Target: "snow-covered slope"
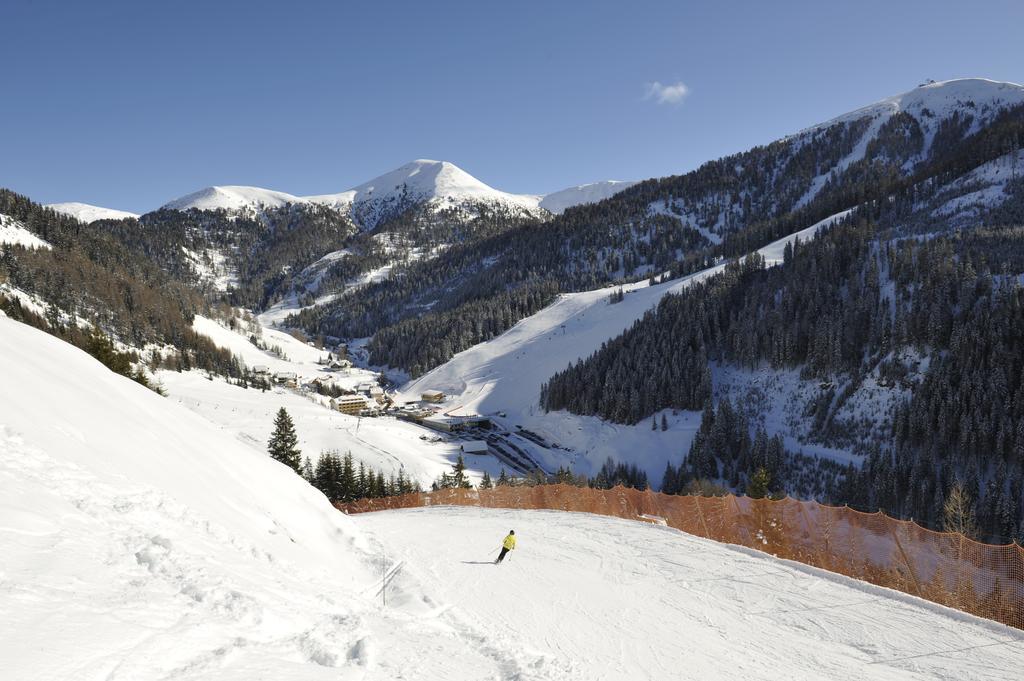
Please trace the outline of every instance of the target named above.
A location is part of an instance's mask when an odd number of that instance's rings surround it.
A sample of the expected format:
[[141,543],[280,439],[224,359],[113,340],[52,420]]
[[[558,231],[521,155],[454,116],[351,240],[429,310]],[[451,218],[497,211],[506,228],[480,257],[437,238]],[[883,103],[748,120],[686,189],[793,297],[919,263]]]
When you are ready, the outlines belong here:
[[[434,597],[480,631],[482,645],[509,664],[504,679],[669,679],[794,681],[852,679],[862,681],[1015,679],[1024,660],[1024,633],[901,594],[745,549],[718,544],[663,527],[585,514],[441,507],[356,515],[356,524],[396,550],[392,559],[405,562],[404,573],[417,579]],[[490,566],[501,538],[510,528],[516,530],[517,547],[506,564]]]
[[[676,293],[723,270],[724,263],[682,279],[651,286],[645,281],[624,287],[626,294],[622,302],[610,304],[608,299],[614,288],[562,295],[553,304],[523,320],[502,335],[457,354],[454,358],[401,388],[405,399],[416,399],[425,389],[439,389],[452,397],[450,403],[484,414],[506,413],[498,420],[512,427],[521,426],[537,432],[563,448],[535,450],[535,454],[552,470],[570,463],[577,472],[593,474],[607,456],[636,463],[658,481],[668,461],[676,462],[688,449],[700,415],[692,413],[666,414],[671,427],[666,431],[654,431],[645,423],[638,426],[622,426],[591,417],[580,417],[561,412],[546,414],[538,407],[541,386],[556,372],[600,349],[601,344],[621,334],[668,293]],[[849,214],[847,210],[759,249],[769,265],[782,261],[785,245],[795,239],[810,240],[821,227]]]
[[[239,440],[262,452],[277,409],[285,407],[294,420],[301,450],[313,461],[324,451],[351,452],[356,459],[388,475],[397,475],[400,471],[426,489],[444,472],[450,472],[460,452],[458,440],[438,439],[437,432],[389,417],[363,419],[329,409],[329,398],[276,387],[267,392],[235,386],[218,379],[208,380],[204,372],[160,371],[156,376],[170,399],[218,425]],[[325,371],[317,362],[328,354],[277,330],[264,328],[259,335],[266,346],[279,348],[285,359],[259,349],[246,337],[253,329],[231,330],[208,318],[196,316],[194,329],[237,356],[249,367],[266,366],[272,373],[293,372],[302,383],[317,377],[329,379],[343,389],[354,390],[361,384],[376,384],[377,374],[355,367],[342,373]],[[491,455],[474,455],[469,462],[471,479],[476,482],[485,471],[497,477],[503,464]]]
[[[169,681],[428,679],[675,679],[682,669],[708,679],[741,672],[745,678],[1011,679],[1023,662],[1021,633],[885,590],[641,523],[578,514],[442,508],[346,517],[288,469],[180,406],[104,369],[84,352],[0,315],[0,374],[13,389],[0,391],[0,654],[5,681],[54,681],[163,679]],[[500,568],[487,564],[493,546],[511,526],[521,538],[516,553]],[[381,607],[380,577],[388,574],[387,607]]]
[[837,124],[868,119],[868,127],[850,153],[832,167],[822,169],[796,207],[804,206],[819,193],[829,178],[840,174],[854,163],[864,158],[871,142],[878,138],[885,124],[897,113],[907,114],[915,121],[922,137],[922,144],[918,153],[905,161],[904,166],[907,171],[917,162],[929,157],[935,136],[941,126],[949,121],[955,114],[971,120],[964,134],[972,134],[994,119],[997,114],[1006,108],[1024,103],[1024,86],[1015,83],[994,81],[980,78],[968,78],[929,83],[898,95],[892,96],[801,131],[788,139],[797,141],[810,139],[819,132]]
[[925,125],[929,120],[940,121],[957,112],[969,113],[975,117],[973,129],[977,129],[981,123],[1002,108],[1024,103],[1024,86],[1016,83],[996,81],[982,78],[963,78],[929,83],[903,93],[889,97],[800,132],[806,132],[828,127],[836,123],[850,121],[865,117],[888,117],[900,111],[906,112]]
[[126,211],[101,207],[77,202],[65,202],[61,203],[49,204],[45,206],[58,212],[75,218],[86,223],[98,220],[118,220],[128,218],[139,218],[138,214]]
[[623,181],[610,180],[580,185],[545,195],[540,202],[540,207],[554,214],[560,214],[569,208],[578,205],[596,203],[612,196],[636,184],[634,181]]
[[[353,608],[333,601],[331,588],[355,592],[370,579],[360,560],[364,540],[350,522],[286,467],[249,448],[192,413],[129,380],[112,373],[83,352],[44,333],[0,316],[0,370],[6,387],[0,394],[0,573],[4,587],[0,591],[0,654],[6,679],[193,678],[216,674],[240,655],[282,674],[314,659],[321,635],[340,635]],[[322,591],[294,587],[318,583]]]
[[211,186],[189,194],[164,204],[161,208],[177,210],[197,209],[202,210],[218,210],[237,211],[242,209],[277,208],[292,203],[305,203],[304,199],[282,192],[250,186]]
[[984,211],[998,206],[1006,200],[1013,181],[1024,177],[1024,150],[1017,150],[982,165],[946,185],[939,190],[932,203],[937,205],[932,211],[932,216],[942,220],[950,227],[971,227]]
[[31,232],[16,220],[6,215],[0,214],[0,245],[9,244],[21,246],[28,248],[37,248],[52,249],[51,245]]
[[0,490],[0,657],[5,681],[274,679],[278,680],[432,678],[466,679],[498,676],[504,662],[489,654],[480,635],[407,579],[402,582],[404,598],[382,613],[376,594],[380,551],[348,518],[285,466],[179,405],[111,372],[77,348],[0,315]]

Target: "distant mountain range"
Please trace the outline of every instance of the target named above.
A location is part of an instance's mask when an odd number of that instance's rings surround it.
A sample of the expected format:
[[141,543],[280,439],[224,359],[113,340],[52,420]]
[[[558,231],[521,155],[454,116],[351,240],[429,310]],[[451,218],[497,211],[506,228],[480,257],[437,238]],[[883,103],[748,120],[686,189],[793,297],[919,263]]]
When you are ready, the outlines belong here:
[[[160,208],[183,211],[194,209],[203,211],[224,210],[229,212],[254,211],[279,208],[289,205],[322,205],[348,213],[366,229],[372,229],[385,218],[413,205],[431,205],[437,208],[464,208],[476,204],[495,205],[532,215],[559,214],[571,206],[601,201],[631,186],[636,182],[606,181],[576,186],[546,195],[513,194],[494,189],[450,162],[418,159],[346,191],[334,194],[303,196],[257,187],[232,185],[210,186],[167,202]],[[103,219],[119,219],[139,216],[133,213],[79,203],[57,203],[48,207],[86,222]]]

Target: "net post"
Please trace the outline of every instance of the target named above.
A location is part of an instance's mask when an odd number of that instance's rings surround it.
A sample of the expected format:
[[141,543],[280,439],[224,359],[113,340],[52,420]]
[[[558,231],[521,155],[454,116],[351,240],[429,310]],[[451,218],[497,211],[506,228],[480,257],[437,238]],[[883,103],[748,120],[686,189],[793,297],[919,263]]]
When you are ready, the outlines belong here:
[[701,505],[701,499],[704,498],[700,495],[697,495],[695,498],[698,515],[706,538],[711,539],[711,536],[707,526]]
[[922,590],[916,574],[911,565],[900,541],[896,529],[896,523],[890,520],[890,530],[900,554],[905,564],[912,579],[918,596],[924,598]]
[[963,551],[964,543],[964,535],[958,532],[957,567],[956,590],[955,597],[957,609],[965,610],[965,605],[963,595],[963,587],[964,559]]

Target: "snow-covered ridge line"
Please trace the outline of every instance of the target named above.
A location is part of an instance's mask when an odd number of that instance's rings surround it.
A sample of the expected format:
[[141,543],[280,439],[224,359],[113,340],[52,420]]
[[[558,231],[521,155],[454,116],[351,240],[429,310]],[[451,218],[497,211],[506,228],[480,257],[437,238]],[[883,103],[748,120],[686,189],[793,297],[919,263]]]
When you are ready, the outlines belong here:
[[305,199],[283,192],[247,186],[227,185],[229,186],[213,186],[202,189],[166,203],[160,207],[164,209],[181,210],[195,209],[202,210],[224,210],[233,211],[248,208],[275,208],[296,203],[308,203]]
[[478,202],[502,205],[512,209],[543,214],[561,212],[571,206],[603,200],[636,183],[617,181],[599,182],[570,188],[547,195],[517,194],[505,192],[489,186],[450,162],[425,159],[418,159],[345,191],[333,194],[303,196],[251,186],[226,185],[208,187],[166,203],[161,208],[180,210],[237,210],[275,208],[290,204],[318,204],[352,213],[369,227],[389,209],[413,203],[433,203],[441,207]]
[[866,117],[887,117],[904,110],[919,119],[926,118],[941,120],[949,116],[956,110],[968,108],[977,113],[1024,103],[1024,85],[981,78],[965,78],[927,83],[916,88],[881,100],[804,129],[791,137],[797,137],[830,127],[836,124],[854,121]]
[[538,206],[554,214],[561,214],[568,208],[578,205],[596,203],[608,198],[636,184],[636,181],[627,181],[607,180],[609,181],[596,182],[572,187],[546,195],[541,200]]
[[77,202],[50,203],[45,206],[55,211],[75,218],[83,222],[88,223],[98,220],[119,220],[129,218],[138,218],[139,214],[126,211],[108,208]]

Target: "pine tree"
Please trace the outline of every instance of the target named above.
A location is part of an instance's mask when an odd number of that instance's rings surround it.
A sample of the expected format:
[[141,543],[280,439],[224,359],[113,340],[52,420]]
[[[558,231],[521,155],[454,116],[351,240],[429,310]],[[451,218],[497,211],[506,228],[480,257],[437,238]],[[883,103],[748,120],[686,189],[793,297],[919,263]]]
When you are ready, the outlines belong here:
[[472,485],[465,474],[465,464],[462,454],[460,453],[457,458],[457,462],[453,465],[452,486],[456,488],[468,489],[472,489]]
[[368,482],[366,467],[364,462],[360,461],[358,469],[358,475],[356,480],[354,493],[356,499],[365,498],[369,496],[369,480]]
[[502,468],[495,486],[510,486],[510,481],[509,477],[506,472],[503,466]]
[[668,427],[667,420],[665,414],[663,413],[661,417],[661,431],[667,431]]
[[661,492],[665,494],[678,494],[680,491],[679,476],[679,470],[674,467],[671,462],[667,462],[665,472],[663,476],[661,487]]
[[768,494],[771,481],[770,474],[766,468],[760,466],[754,474],[751,479],[747,489],[747,495],[752,498],[757,499],[764,498]]
[[291,467],[297,473],[301,473],[301,452],[297,447],[298,440],[293,421],[284,407],[278,410],[274,423],[275,429],[268,443],[268,451],[272,458]]
[[359,498],[358,493],[356,476],[353,458],[351,452],[347,452],[342,461],[340,472],[338,474],[338,480],[339,498],[344,501],[353,501]]
[[482,478],[480,485],[480,489],[492,489],[493,485],[489,472],[485,471]]

